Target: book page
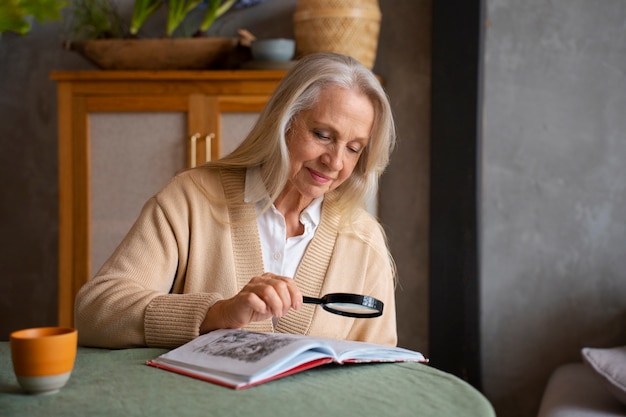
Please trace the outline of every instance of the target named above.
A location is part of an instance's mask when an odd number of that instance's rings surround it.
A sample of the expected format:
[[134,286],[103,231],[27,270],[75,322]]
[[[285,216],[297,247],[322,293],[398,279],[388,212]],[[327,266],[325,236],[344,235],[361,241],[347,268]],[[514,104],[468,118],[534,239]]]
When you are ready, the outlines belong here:
[[213,371],[228,374],[242,376],[264,375],[268,373],[280,372],[284,367],[289,368],[310,361],[325,357],[334,357],[332,351],[314,339],[285,334],[270,334],[250,332],[239,330],[218,330],[201,336],[182,346],[160,356],[155,361],[163,362],[207,372]]
[[335,352],[339,362],[388,362],[407,361],[426,362],[425,358],[421,353],[403,348],[356,341],[351,341],[331,339],[324,339],[324,342],[330,346]]

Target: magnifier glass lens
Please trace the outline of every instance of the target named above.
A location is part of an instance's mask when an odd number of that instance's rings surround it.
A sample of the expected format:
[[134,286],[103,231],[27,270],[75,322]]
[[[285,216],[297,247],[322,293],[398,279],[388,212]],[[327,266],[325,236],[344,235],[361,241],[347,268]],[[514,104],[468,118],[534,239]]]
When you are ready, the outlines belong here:
[[380,310],[373,308],[367,306],[349,303],[329,303],[324,305],[329,309],[346,313],[361,314],[365,314],[376,313]]

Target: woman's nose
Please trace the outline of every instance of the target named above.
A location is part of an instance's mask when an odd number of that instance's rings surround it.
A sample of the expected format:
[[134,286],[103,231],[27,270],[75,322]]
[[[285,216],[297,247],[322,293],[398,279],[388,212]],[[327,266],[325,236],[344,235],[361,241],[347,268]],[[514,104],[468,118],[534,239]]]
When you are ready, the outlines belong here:
[[326,165],[333,170],[338,171],[343,168],[343,155],[344,151],[341,147],[338,147],[327,150],[322,156],[322,162]]

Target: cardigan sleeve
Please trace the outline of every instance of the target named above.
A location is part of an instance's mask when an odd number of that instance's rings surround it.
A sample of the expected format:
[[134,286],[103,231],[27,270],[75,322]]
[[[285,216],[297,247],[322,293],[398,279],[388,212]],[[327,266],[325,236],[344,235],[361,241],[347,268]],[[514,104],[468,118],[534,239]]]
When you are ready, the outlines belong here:
[[364,269],[365,273],[363,293],[383,301],[384,305],[382,316],[369,319],[355,319],[347,339],[352,340],[360,340],[379,344],[397,346],[397,333],[395,291],[395,276],[393,262],[389,255],[383,233],[378,233],[378,228],[374,227],[369,230],[374,231],[369,242],[370,249],[367,253],[367,257],[360,260],[366,265]]
[[[232,229],[229,219],[230,211],[225,202],[224,186],[219,172],[201,166],[181,173],[145,204],[138,218],[127,235],[97,274],[81,288],[76,298],[75,309],[76,326],[79,331],[79,343],[88,346],[119,348],[142,346],[171,348],[185,343],[198,336],[200,325],[210,307],[220,299],[231,297],[239,291],[236,264],[242,258],[262,261],[261,254],[246,246],[240,258],[234,257]],[[238,227],[255,232],[256,223],[250,222]],[[243,187],[243,180],[229,187]],[[245,169],[236,174],[243,178]]]
[[[198,335],[200,324],[211,305],[223,297],[216,293],[170,294],[177,281],[184,281],[188,246],[188,240],[183,227],[173,227],[158,202],[156,197],[147,202],[135,224],[113,254],[97,274],[82,287],[77,295],[75,307],[75,319],[81,345],[111,348],[121,348],[141,346],[162,347],[174,347],[189,341]],[[177,219],[178,223],[186,221]]]

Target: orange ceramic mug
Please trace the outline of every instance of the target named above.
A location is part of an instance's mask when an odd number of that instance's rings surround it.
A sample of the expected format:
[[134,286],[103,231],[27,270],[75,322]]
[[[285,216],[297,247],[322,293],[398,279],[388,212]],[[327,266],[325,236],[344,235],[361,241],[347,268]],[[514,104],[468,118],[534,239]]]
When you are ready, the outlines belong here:
[[11,333],[10,338],[11,352],[14,371],[19,383],[25,391],[36,394],[51,393],[56,392],[65,385],[69,378],[74,365],[77,347],[77,330],[72,328],[54,327],[41,327],[19,330]]

